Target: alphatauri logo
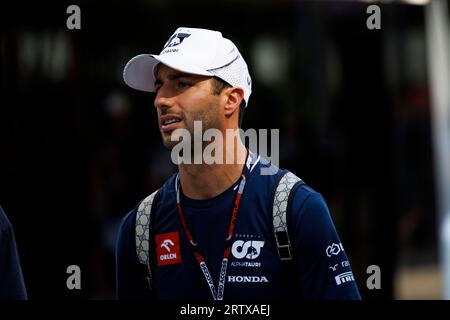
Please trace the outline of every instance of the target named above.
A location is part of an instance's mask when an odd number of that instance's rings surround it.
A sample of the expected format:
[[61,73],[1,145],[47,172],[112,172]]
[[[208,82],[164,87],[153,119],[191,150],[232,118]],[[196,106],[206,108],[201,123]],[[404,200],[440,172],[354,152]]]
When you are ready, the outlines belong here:
[[176,46],[180,44],[184,41],[184,39],[190,36],[192,34],[188,33],[176,32],[178,33],[173,34],[166,43],[163,49],[163,50],[167,48]]
[[232,282],[241,283],[245,282],[248,283],[267,283],[269,282],[267,278],[264,276],[228,276],[228,282]]
[[155,237],[156,242],[157,260],[157,265],[160,266],[172,264],[176,264],[181,263],[181,258],[179,242],[179,232],[169,232],[171,233],[160,234]]
[[263,241],[250,240],[245,242],[246,241],[241,240],[237,240],[233,243],[232,248],[232,255],[237,259],[241,259],[245,258],[250,259],[255,259],[260,255],[262,247],[263,247],[265,242]]

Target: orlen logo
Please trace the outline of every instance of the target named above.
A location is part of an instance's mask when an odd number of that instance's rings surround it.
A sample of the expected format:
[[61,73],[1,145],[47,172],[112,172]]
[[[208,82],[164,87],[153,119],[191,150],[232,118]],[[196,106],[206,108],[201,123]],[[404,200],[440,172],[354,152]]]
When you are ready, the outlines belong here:
[[245,242],[242,240],[237,240],[233,243],[232,248],[232,253],[235,258],[240,259],[246,258],[249,259],[255,259],[259,256],[261,252],[261,248],[263,247],[265,242],[263,241],[258,241],[250,240]]
[[181,257],[179,243],[179,232],[169,232],[171,233],[160,234],[155,237],[156,241],[157,257],[157,265],[160,266],[171,264],[181,263]]
[[161,248],[165,248],[169,253],[171,251],[171,247],[175,246],[174,245],[174,242],[172,240],[168,239],[166,239],[166,241],[165,239],[161,245]]

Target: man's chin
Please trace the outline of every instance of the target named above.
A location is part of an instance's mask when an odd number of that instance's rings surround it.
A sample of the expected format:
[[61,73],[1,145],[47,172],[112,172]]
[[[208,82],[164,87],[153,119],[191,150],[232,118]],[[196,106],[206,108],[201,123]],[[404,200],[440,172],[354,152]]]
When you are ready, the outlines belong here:
[[178,142],[179,141],[171,141],[170,138],[168,139],[163,139],[163,144],[166,149],[170,151],[171,151]]
[[170,151],[178,144],[184,140],[182,133],[185,133],[185,131],[177,131],[178,129],[177,130],[173,130],[169,132],[162,132],[161,130],[161,136],[164,147]]

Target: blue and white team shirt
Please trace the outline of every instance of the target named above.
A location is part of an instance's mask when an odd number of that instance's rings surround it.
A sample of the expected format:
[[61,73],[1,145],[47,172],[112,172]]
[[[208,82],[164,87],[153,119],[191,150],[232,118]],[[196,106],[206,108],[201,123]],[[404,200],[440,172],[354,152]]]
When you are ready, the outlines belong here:
[[[279,257],[274,235],[272,216],[273,198],[276,186],[283,172],[265,159],[256,163],[249,174],[241,200],[225,281],[224,300],[361,299],[343,244],[340,240],[323,197],[305,184],[300,185],[292,190],[287,215],[289,236],[293,250],[293,263],[282,262]],[[150,266],[152,274],[152,291],[148,289],[148,271],[139,261],[136,253],[135,226],[137,209],[130,212],[123,218],[118,236],[116,251],[116,286],[118,299],[195,300],[212,300],[211,291],[196,260],[181,223],[176,206],[175,173],[162,187],[153,200],[150,227]],[[193,200],[181,194],[181,204],[186,220],[204,258],[216,288],[218,284],[228,227],[239,180],[230,188],[213,198],[205,200]],[[262,169],[274,171],[274,175],[262,175]]]
[[23,277],[13,229],[11,224],[1,207],[0,208],[0,300],[21,300],[28,299]]

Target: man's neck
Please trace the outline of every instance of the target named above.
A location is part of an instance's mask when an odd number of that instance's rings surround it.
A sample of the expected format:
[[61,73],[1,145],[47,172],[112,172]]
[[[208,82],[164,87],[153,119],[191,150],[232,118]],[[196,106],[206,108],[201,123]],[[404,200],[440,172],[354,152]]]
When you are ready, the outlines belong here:
[[222,193],[234,184],[241,176],[247,155],[247,149],[240,142],[235,150],[231,151],[234,155],[233,159],[234,159],[233,163],[213,164],[179,164],[179,175],[183,194],[192,199],[202,200],[212,198]]

